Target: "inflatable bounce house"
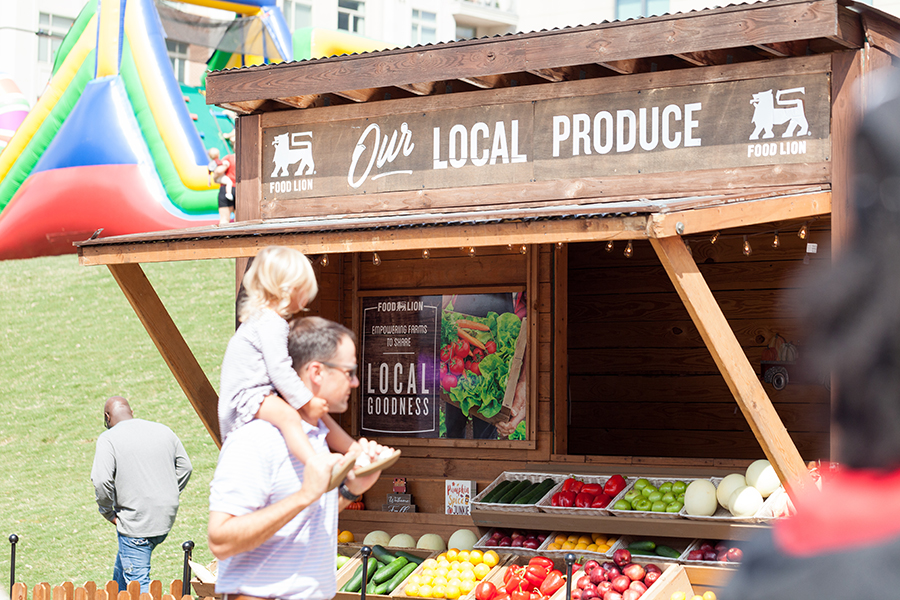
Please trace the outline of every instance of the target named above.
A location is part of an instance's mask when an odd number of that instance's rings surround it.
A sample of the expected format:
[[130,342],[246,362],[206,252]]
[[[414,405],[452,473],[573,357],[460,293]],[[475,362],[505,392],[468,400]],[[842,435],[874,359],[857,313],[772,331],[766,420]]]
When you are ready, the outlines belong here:
[[[165,25],[190,27],[189,19],[174,18],[170,5],[156,6],[153,0],[88,0],[57,52],[49,85],[31,111],[11,80],[0,76],[0,143],[5,143],[0,159],[0,260],[72,253],[72,242],[88,238],[101,228],[103,236],[207,225],[217,222],[217,185],[209,179],[207,148],[218,147],[221,155],[232,153],[233,121],[224,111],[206,105],[202,89],[179,85],[167,54]],[[275,0],[182,0],[190,3],[224,10],[237,16],[224,25],[208,64],[210,70],[248,66],[385,48],[383,44],[337,32],[298,31],[296,45]]]

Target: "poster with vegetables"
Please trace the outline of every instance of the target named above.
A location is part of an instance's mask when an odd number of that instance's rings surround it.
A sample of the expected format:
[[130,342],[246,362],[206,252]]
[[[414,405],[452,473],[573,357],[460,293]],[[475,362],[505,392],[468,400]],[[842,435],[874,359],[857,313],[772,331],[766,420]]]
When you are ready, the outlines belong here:
[[524,292],[432,296],[362,297],[362,350],[360,419],[362,435],[434,438],[524,440],[527,436],[526,304]]

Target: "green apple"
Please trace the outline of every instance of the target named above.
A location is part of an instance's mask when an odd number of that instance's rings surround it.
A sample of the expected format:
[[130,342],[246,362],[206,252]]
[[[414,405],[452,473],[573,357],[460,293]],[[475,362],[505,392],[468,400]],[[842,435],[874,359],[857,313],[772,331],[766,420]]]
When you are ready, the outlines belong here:
[[671,491],[676,494],[683,494],[686,490],[687,486],[685,482],[680,480],[673,482]]
[[629,502],[633,501],[636,497],[641,497],[641,491],[636,489],[632,488],[625,493],[623,497],[624,499],[629,501]]
[[665,512],[667,507],[666,503],[659,501],[654,501],[651,506],[651,512]]
[[618,510],[632,510],[632,506],[631,502],[625,499],[617,500],[613,506],[613,509]]
[[663,494],[659,491],[655,491],[647,495],[647,499],[652,502],[656,502],[661,500],[663,496]]
[[643,498],[637,498],[632,504],[634,510],[643,511],[651,511],[652,503],[648,499],[641,497]]
[[634,489],[641,490],[650,484],[649,480],[645,478],[639,478],[634,484]]
[[642,495],[646,498],[652,493],[658,491],[656,487],[652,485],[648,484],[648,485],[644,487],[640,490]]
[[676,499],[677,501],[682,503],[683,505],[685,498],[685,493],[679,493],[676,497]]
[[671,513],[678,513],[681,509],[683,507],[683,503],[678,501],[670,502],[666,507],[665,511]]
[[666,503],[666,504],[670,504],[676,500],[676,496],[671,492],[666,492],[668,493],[663,493],[661,498],[659,499],[662,501]]
[[673,487],[673,482],[665,482],[660,485],[658,489],[662,492],[664,493],[671,492]]

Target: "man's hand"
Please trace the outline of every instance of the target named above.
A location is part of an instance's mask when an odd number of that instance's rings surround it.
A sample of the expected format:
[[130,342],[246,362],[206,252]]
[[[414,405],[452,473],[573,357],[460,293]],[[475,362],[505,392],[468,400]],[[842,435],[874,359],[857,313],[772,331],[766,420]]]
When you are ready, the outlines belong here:
[[496,429],[500,435],[507,437],[515,431],[519,423],[525,418],[527,411],[527,390],[525,381],[522,380],[518,382],[510,410],[510,417],[508,421],[496,424]]
[[338,454],[316,454],[307,461],[304,468],[303,477],[303,481],[301,489],[298,493],[302,494],[309,505],[317,500],[326,492],[330,483],[333,466],[342,459],[342,455]]

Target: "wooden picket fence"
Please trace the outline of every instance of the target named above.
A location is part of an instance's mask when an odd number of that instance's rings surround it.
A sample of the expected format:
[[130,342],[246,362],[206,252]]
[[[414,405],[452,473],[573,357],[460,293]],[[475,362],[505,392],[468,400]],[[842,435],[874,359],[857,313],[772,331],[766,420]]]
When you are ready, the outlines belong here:
[[[182,580],[173,580],[164,594],[162,583],[158,580],[152,580],[149,587],[149,592],[141,593],[139,581],[128,582],[127,591],[119,591],[116,581],[109,581],[102,587],[98,587],[94,581],[88,581],[84,585],[76,587],[72,582],[65,582],[60,585],[51,587],[48,583],[37,584],[32,590],[31,600],[194,600],[191,595],[182,595]],[[27,586],[22,583],[14,583],[10,600],[29,600]]]

